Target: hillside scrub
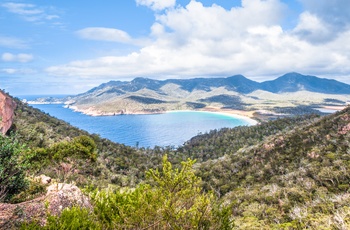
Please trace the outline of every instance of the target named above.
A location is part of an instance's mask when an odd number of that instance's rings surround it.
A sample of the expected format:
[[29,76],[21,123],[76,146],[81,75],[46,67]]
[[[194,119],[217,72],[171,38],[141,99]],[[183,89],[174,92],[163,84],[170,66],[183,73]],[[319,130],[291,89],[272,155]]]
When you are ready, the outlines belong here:
[[5,137],[0,134],[0,202],[4,201],[8,201],[11,197],[27,188],[28,182],[25,177],[25,171],[28,167],[28,162],[25,156],[26,148],[22,145],[17,142],[13,137]]
[[349,201],[350,168],[349,163],[349,137],[350,107],[343,111],[330,116],[321,118],[302,126],[297,126],[292,129],[270,137],[262,142],[250,147],[240,149],[235,153],[216,160],[210,160],[205,162],[198,167],[198,175],[202,177],[204,182],[204,188],[213,190],[226,202],[230,203],[235,226],[239,229],[245,229],[264,228],[268,229],[275,228],[279,229],[283,228],[300,229],[306,228],[317,229],[322,226],[326,229],[346,229],[350,228]]
[[[321,117],[314,115],[280,119],[262,123],[256,126],[217,130],[193,138],[177,149],[169,147],[135,148],[111,142],[96,135],[91,135],[23,104],[19,104],[15,121],[17,138],[19,146],[25,144],[30,147],[33,156],[29,173],[44,173],[60,181],[73,182],[82,187],[88,187],[95,207],[94,212],[87,217],[87,211],[78,207],[66,211],[60,216],[49,217],[47,228],[55,226],[68,226],[72,218],[82,219],[74,223],[81,227],[88,226],[92,229],[113,229],[112,225],[129,229],[141,227],[150,229],[191,228],[237,229],[350,229],[350,185],[349,165],[350,133],[350,108],[328,116]],[[182,190],[171,189],[177,180]],[[182,226],[177,226],[178,222],[186,224]],[[180,177],[185,165],[187,168]],[[198,215],[202,215],[202,219],[197,219]],[[167,159],[162,159],[165,154]],[[185,161],[189,158],[194,160]]]
[[216,200],[212,194],[203,192],[200,186],[200,179],[194,173],[192,167],[195,161],[191,160],[183,162],[181,168],[175,169],[164,155],[161,170],[149,170],[147,173],[147,180],[133,189],[122,189],[114,191],[95,191],[90,194],[94,207],[94,213],[89,213],[87,209],[83,209],[76,207],[66,210],[58,217],[49,215],[47,225],[42,227],[35,222],[23,224],[22,229],[231,229],[231,224],[226,211],[215,204]]

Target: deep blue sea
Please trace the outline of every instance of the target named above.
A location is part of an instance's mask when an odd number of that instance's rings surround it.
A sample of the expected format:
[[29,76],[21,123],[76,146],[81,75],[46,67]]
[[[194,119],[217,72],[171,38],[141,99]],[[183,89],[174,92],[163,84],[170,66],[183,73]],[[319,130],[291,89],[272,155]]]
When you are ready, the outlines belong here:
[[[41,110],[57,118],[64,120],[72,125],[89,132],[98,134],[102,137],[107,138],[115,142],[122,143],[131,146],[147,147],[162,146],[172,146],[177,147],[198,134],[207,132],[214,129],[219,129],[225,127],[233,127],[241,125],[249,125],[248,121],[217,113],[203,112],[196,112],[188,111],[159,114],[145,115],[127,115],[94,117],[90,116],[64,108],[62,104],[32,104],[30,105]],[[32,100],[34,98],[22,96],[28,100]]]

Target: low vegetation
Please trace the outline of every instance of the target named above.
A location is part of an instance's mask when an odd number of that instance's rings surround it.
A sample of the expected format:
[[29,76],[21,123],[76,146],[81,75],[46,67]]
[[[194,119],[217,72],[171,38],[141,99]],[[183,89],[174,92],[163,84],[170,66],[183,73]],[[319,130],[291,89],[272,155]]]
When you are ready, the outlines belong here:
[[[74,183],[81,187],[91,198],[93,210],[76,207],[64,210],[60,216],[49,215],[46,226],[41,226],[35,221],[23,223],[22,229],[346,229],[350,228],[350,160],[349,156],[350,138],[350,108],[329,116],[309,115],[274,120],[249,127],[239,127],[212,131],[193,138],[179,148],[168,147],[134,148],[115,143],[75,128],[64,122],[51,117],[18,101],[15,124],[12,137],[0,137],[1,150],[0,183],[2,191],[2,202],[16,202],[16,198],[25,190],[42,192],[42,187],[36,186],[27,178],[44,173],[60,182]],[[18,202],[26,199],[21,197]],[[23,197],[32,198],[32,195]]]
[[226,209],[217,206],[216,201],[213,195],[202,191],[200,178],[195,175],[192,167],[195,161],[189,160],[182,163],[182,167],[178,169],[173,169],[172,165],[164,155],[161,170],[148,170],[146,181],[133,189],[125,188],[123,190],[109,191],[92,191],[90,195],[94,205],[94,209],[92,213],[88,210],[75,207],[69,210],[65,210],[59,217],[55,216],[49,216],[47,225],[42,227],[35,222],[22,224],[22,229],[231,229],[231,222]]
[[28,161],[24,153],[28,152],[27,151],[24,146],[20,144],[13,138],[7,138],[0,135],[0,202],[4,201],[8,201],[16,194],[22,191],[28,187],[28,182],[25,177],[25,172],[28,167]]

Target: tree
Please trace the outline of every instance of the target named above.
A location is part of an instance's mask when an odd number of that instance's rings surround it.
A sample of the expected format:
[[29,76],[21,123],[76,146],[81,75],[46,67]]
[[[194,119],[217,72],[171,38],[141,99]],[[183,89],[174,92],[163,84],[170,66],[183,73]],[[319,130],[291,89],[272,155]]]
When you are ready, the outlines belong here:
[[189,159],[188,161],[182,163],[181,169],[173,169],[171,163],[167,160],[167,156],[164,156],[162,170],[149,170],[147,173],[147,183],[140,185],[133,190],[124,191],[120,190],[113,193],[98,192],[92,197],[95,202],[95,213],[102,222],[105,229],[220,229],[225,229],[224,225],[220,221],[226,221],[226,227],[229,220],[220,214],[228,215],[228,213],[220,212],[219,209],[214,208],[214,194],[202,192],[201,185],[201,179],[195,175],[192,167],[195,161]]
[[146,175],[154,186],[157,197],[161,198],[161,206],[159,211],[164,223],[171,229],[182,229],[205,228],[205,226],[209,226],[210,215],[212,210],[211,203],[213,200],[212,194],[208,194],[202,193],[201,183],[201,179],[195,175],[192,167],[195,161],[190,159],[186,162],[182,162],[182,169],[173,169],[171,164],[167,159],[166,154],[163,158],[163,166],[162,171],[156,170],[149,170]]

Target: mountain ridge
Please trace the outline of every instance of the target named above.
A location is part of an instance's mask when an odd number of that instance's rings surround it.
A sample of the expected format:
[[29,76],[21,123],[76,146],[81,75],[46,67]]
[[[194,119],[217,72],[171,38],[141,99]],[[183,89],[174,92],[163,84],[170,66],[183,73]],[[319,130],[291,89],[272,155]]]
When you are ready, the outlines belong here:
[[[145,88],[153,90],[158,90],[163,86],[170,83],[176,84],[181,86],[181,88],[190,92],[195,89],[208,90],[209,87],[227,87],[231,90],[235,90],[237,92],[247,94],[259,89],[274,93],[281,92],[279,93],[288,92],[295,92],[300,90],[300,84],[308,84],[305,89],[312,92],[318,92],[332,94],[350,94],[350,85],[331,79],[321,78],[310,75],[304,75],[294,72],[290,72],[272,80],[261,82],[257,82],[249,79],[242,75],[235,75],[227,77],[213,78],[202,78],[180,79],[155,80],[150,78],[142,77],[137,77],[130,81],[111,81],[102,84],[86,92],[78,95],[83,95],[105,87],[120,87],[126,91],[136,91]],[[321,92],[320,89],[324,83],[329,83],[338,87],[337,91],[328,85]]]
[[328,106],[344,106],[346,103],[350,94],[350,85],[333,80],[291,72],[273,80],[258,83],[241,75],[236,75],[228,77],[210,78],[176,79],[158,80],[142,77],[138,77],[130,81],[111,81],[100,85],[84,93],[66,98],[62,101],[71,108],[77,111],[90,115],[146,114],[153,113],[161,113],[166,111],[179,110],[201,110],[212,111],[212,107],[217,111],[224,109],[238,110],[243,111],[253,111],[253,113],[260,113],[263,109],[275,114],[276,108],[293,108],[301,106],[308,106],[313,110],[314,108]]
[[282,86],[283,92],[294,92],[298,91],[301,87],[306,90],[312,92],[324,93],[329,94],[348,94],[350,91],[350,85],[331,79],[319,78],[315,76],[308,75],[304,75],[297,73],[293,72],[284,75],[274,80],[261,83],[263,89],[270,92],[277,93],[279,92],[278,88]]

